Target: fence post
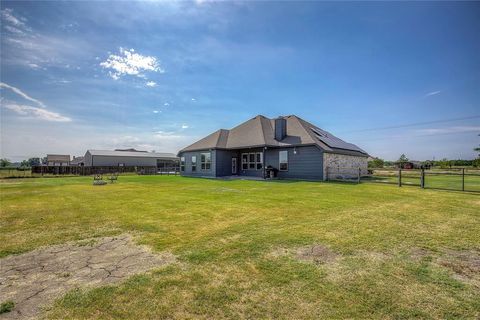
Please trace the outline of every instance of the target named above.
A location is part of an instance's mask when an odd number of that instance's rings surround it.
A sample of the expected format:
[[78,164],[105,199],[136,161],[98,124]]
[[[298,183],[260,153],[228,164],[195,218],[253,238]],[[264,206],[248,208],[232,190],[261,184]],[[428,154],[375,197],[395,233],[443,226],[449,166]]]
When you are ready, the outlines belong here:
[[462,191],[465,191],[465,168],[462,168]]
[[421,188],[425,188],[425,172],[423,168],[421,170],[421,179],[420,184],[421,182]]
[[400,167],[399,169],[398,182],[398,186],[401,187],[402,187],[402,171]]
[[360,184],[361,176],[361,169],[359,166],[358,171],[357,184]]

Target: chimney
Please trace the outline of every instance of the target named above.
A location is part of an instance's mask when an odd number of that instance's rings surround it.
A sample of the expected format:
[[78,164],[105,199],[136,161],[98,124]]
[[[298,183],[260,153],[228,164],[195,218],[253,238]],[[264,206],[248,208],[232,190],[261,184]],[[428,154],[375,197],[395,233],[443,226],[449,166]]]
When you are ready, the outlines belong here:
[[275,133],[275,140],[279,141],[283,140],[286,136],[287,128],[287,123],[286,119],[282,117],[279,117],[275,119],[275,123],[274,127]]

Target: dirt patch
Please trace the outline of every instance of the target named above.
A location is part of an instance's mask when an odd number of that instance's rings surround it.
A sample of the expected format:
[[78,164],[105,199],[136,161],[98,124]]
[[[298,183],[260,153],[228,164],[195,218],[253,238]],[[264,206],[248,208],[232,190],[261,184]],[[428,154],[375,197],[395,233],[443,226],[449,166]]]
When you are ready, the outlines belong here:
[[449,250],[442,256],[437,259],[437,263],[442,266],[451,270],[454,274],[456,279],[466,282],[470,283],[480,288],[480,251],[476,250],[467,250],[463,251]]
[[419,262],[428,257],[432,254],[429,250],[423,248],[415,247],[410,250],[409,255],[410,259],[416,262]]
[[317,244],[318,245],[314,245],[300,248],[296,251],[296,258],[300,260],[313,262],[316,264],[323,264],[335,261],[339,255],[327,247],[326,246]]
[[116,236],[84,241],[79,245],[79,243],[72,243],[44,248],[20,255],[9,256],[0,260],[0,302],[10,300],[15,303],[15,308],[11,312],[0,315],[0,319],[28,319],[38,317],[42,307],[47,305],[68,291],[77,287],[86,286],[99,286],[121,282],[131,276],[175,261],[175,257],[171,254],[153,254],[146,247],[135,245],[129,235]]

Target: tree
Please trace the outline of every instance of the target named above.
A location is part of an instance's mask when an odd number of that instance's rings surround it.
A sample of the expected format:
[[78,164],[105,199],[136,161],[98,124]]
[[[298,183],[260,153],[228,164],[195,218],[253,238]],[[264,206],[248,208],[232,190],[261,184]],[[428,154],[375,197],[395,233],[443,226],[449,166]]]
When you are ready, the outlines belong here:
[[384,166],[385,161],[382,159],[378,158],[374,158],[373,160],[368,162],[368,167],[371,168],[383,168]]
[[6,167],[11,166],[11,161],[9,159],[3,158],[4,159],[0,159],[0,167]]
[[30,167],[32,166],[36,166],[40,165],[40,158],[36,157],[32,158],[30,158],[27,160]]
[[[474,148],[474,151],[479,152],[478,158],[479,157],[480,159],[480,144],[479,147]],[[479,135],[480,137],[480,134]]]
[[20,167],[27,168],[25,167],[29,167],[29,163],[28,160],[23,160],[20,165]]
[[402,164],[408,162],[409,160],[406,156],[405,154],[402,154],[398,160],[398,162]]

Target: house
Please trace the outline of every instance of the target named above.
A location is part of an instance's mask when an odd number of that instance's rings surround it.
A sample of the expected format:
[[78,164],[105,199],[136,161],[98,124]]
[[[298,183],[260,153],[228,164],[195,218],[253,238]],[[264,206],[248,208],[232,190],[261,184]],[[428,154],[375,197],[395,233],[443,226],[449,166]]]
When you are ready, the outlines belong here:
[[82,156],[73,156],[73,158],[70,163],[71,166],[84,166],[84,157]]
[[69,155],[48,154],[47,155],[47,159],[46,164],[49,166],[69,166],[70,164],[70,155]]
[[179,159],[174,154],[170,153],[144,152],[136,151],[88,150],[85,154],[83,162],[85,166],[129,166],[152,167],[157,167],[158,169],[179,167],[178,166]]
[[272,119],[259,115],[229,130],[221,129],[179,151],[181,175],[188,176],[219,177],[235,175],[244,176],[251,176],[263,178],[272,172],[279,178],[318,180],[326,180],[329,167],[354,169],[351,174],[358,175],[358,167],[363,172],[367,172],[367,153],[355,145],[344,141],[308,122],[294,115],[280,117]]

